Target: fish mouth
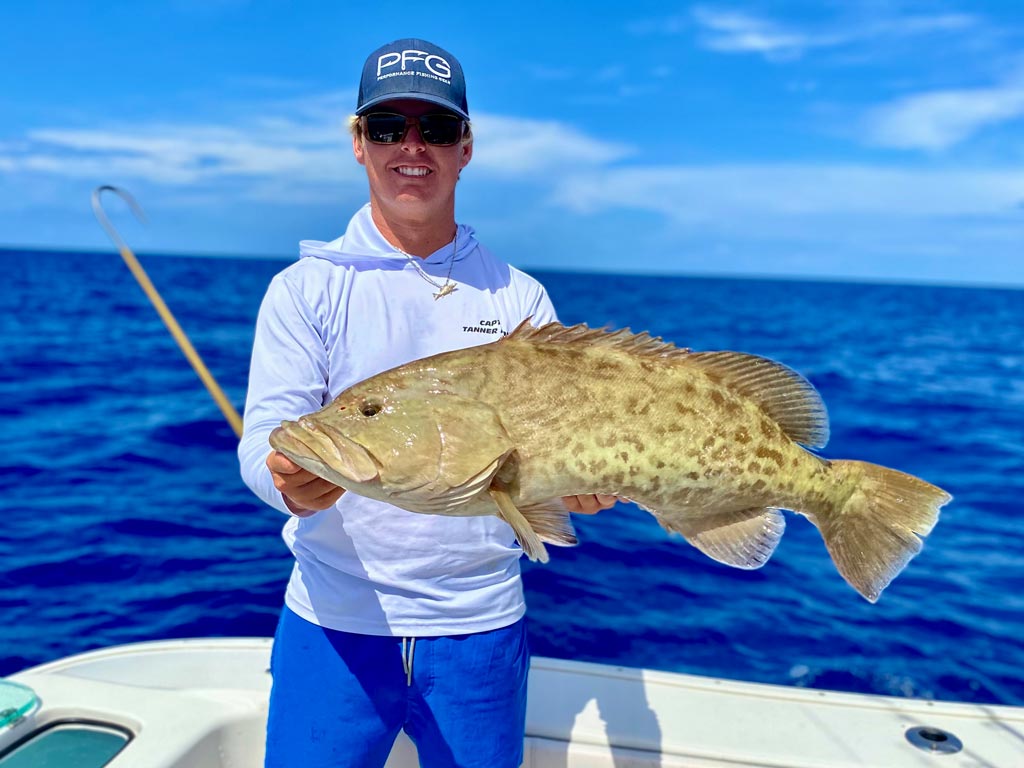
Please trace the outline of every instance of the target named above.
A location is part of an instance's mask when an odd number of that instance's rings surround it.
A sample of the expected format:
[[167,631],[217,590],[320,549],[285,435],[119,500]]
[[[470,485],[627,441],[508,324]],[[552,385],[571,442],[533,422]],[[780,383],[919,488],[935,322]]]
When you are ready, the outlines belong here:
[[280,427],[274,429],[269,438],[270,446],[285,455],[301,467],[342,487],[357,483],[366,483],[379,478],[379,463],[366,448],[335,429],[328,428],[304,416],[297,421],[283,421]]

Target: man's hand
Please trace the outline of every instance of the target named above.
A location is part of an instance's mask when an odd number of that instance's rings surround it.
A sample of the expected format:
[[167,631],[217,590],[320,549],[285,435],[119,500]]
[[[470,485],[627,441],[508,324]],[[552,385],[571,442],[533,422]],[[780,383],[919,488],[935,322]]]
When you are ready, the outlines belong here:
[[286,505],[293,514],[300,517],[307,517],[336,503],[346,490],[300,467],[280,452],[274,451],[267,457],[266,464],[271,473],[276,488],[283,494]]
[[589,495],[568,496],[562,498],[564,505],[571,513],[594,514],[602,510],[610,508],[619,500],[626,501],[626,500],[613,495],[597,494],[587,494]]

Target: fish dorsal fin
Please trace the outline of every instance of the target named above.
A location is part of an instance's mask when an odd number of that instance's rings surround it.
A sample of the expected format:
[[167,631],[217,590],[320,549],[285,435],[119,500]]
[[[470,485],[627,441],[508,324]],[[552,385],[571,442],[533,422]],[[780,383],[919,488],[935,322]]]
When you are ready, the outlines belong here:
[[794,441],[811,448],[823,448],[829,437],[829,425],[826,407],[819,394],[810,382],[794,370],[766,358],[738,352],[694,352],[687,357],[716,380],[757,403],[768,416]]
[[613,331],[591,328],[584,324],[567,326],[554,322],[533,328],[528,317],[503,340],[602,347],[642,357],[655,357],[661,359],[685,359],[700,366],[705,372],[732,389],[756,402],[783,430],[794,441],[811,448],[822,448],[827,442],[830,434],[826,406],[812,384],[797,372],[781,364],[763,357],[737,352],[692,352],[688,349],[678,347],[646,332],[635,334],[628,329]]
[[584,324],[566,326],[554,321],[539,327],[532,327],[529,317],[513,330],[504,340],[509,341],[528,341],[532,343],[545,343],[575,345],[612,349],[639,356],[665,358],[690,355],[690,350],[678,347],[646,332],[635,334],[628,328],[616,331],[591,328]]

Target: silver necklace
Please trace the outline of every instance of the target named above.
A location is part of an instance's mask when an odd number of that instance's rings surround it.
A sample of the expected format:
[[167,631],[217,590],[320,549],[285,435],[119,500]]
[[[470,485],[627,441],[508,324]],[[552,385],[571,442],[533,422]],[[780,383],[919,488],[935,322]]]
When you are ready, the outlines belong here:
[[441,298],[449,295],[457,290],[457,286],[451,280],[455,257],[457,250],[458,225],[457,224],[455,236],[452,242],[453,246],[453,251],[449,261],[449,267],[444,283],[441,284],[432,279],[426,271],[420,266],[418,258],[395,246],[397,250],[404,255],[413,266],[419,276],[430,285],[437,289],[437,292],[432,294],[435,301]]

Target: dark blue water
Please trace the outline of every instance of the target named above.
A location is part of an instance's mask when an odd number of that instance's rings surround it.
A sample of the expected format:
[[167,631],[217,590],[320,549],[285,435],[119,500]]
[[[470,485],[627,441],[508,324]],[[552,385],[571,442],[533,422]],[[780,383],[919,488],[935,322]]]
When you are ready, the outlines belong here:
[[[767,281],[536,273],[548,287],[564,321],[646,330],[694,349],[738,349],[774,357],[803,372],[819,387],[832,415],[832,439],[824,455],[888,464],[938,483],[954,494],[926,548],[872,607],[838,577],[813,525],[795,515],[774,558],[761,571],[745,572],[719,565],[661,530],[647,514],[630,505],[577,521],[581,545],[555,551],[548,566],[525,565],[534,653],[780,684],[976,702],[1024,705],[1024,546],[1024,291]],[[3,449],[0,453],[0,674],[97,646],[164,638],[272,634],[291,562],[278,533],[283,516],[254,500],[237,475],[234,435],[117,255],[0,252],[0,410]],[[253,322],[267,281],[287,262],[150,256],[143,263],[205,360],[238,407],[243,401]]]

